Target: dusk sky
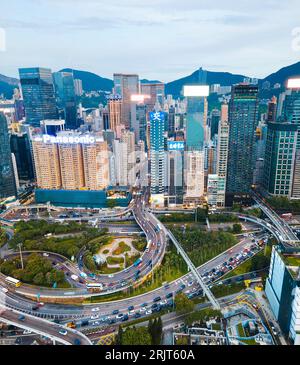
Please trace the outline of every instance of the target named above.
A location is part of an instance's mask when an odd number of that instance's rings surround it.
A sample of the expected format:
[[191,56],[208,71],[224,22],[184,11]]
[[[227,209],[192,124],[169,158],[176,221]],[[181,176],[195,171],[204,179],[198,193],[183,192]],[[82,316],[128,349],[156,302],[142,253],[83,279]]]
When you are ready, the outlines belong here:
[[188,75],[201,66],[212,71],[228,71],[254,77],[263,77],[277,70],[300,60],[300,50],[293,49],[292,44],[293,39],[292,30],[300,27],[300,7],[299,0],[250,0],[220,0],[207,1],[199,0],[111,0],[107,1],[97,0],[1,0],[0,27],[6,31],[6,52],[0,52],[0,73],[9,76],[18,76],[18,67],[38,66],[49,67],[54,71],[67,67],[94,72],[102,76],[111,78],[114,72],[137,72],[141,78],[156,79],[167,82]]

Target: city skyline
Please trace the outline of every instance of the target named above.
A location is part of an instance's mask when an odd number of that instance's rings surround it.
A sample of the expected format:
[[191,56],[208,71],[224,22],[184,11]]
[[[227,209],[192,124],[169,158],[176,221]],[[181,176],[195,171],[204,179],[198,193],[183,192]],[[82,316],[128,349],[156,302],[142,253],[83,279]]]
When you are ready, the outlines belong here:
[[[113,72],[135,72],[149,79],[159,79],[165,83],[186,75],[201,66],[212,71],[225,71],[242,74],[252,77],[265,77],[268,73],[299,60],[300,50],[295,47],[300,25],[296,13],[292,10],[296,5],[296,0],[291,0],[281,4],[272,0],[262,3],[255,1],[250,6],[244,2],[236,4],[231,1],[223,5],[220,0],[211,5],[191,0],[183,5],[179,1],[147,2],[143,4],[134,0],[126,2],[126,7],[118,0],[105,4],[90,0],[86,2],[72,1],[72,9],[68,0],[62,2],[41,0],[29,0],[25,10],[18,7],[18,1],[14,0],[8,4],[3,4],[3,11],[6,15],[4,20],[0,15],[0,27],[4,30],[6,37],[6,50],[1,52],[0,67],[1,73],[10,76],[17,76],[17,70],[21,60],[22,68],[37,65],[50,68],[56,71],[65,67],[88,70],[102,76],[111,78]],[[220,63],[216,63],[216,52],[218,56]],[[129,47],[123,47],[124,41]],[[164,54],[169,56],[161,58]]]

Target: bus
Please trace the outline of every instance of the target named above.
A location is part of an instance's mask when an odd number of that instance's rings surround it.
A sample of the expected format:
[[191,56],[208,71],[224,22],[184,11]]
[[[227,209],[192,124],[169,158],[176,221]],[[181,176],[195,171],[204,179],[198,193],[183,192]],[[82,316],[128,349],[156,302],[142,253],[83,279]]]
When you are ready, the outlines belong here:
[[5,281],[9,284],[14,285],[16,287],[20,287],[22,283],[19,280],[8,276],[9,277],[6,277]]
[[100,283],[88,283],[87,282],[86,287],[89,291],[90,289],[92,290],[96,289],[97,290],[101,290],[103,289],[103,285]]
[[136,267],[142,262],[142,258],[137,259],[134,263],[133,266]]

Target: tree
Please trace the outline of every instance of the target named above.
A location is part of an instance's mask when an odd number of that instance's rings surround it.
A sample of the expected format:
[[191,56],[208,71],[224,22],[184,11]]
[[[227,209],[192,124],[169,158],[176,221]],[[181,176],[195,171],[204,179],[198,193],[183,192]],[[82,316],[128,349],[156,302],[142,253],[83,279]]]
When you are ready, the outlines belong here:
[[195,306],[193,301],[187,298],[185,294],[181,293],[180,293],[175,296],[175,303],[176,313],[179,314],[184,314],[192,312]]
[[122,340],[123,330],[122,326],[119,326],[118,330],[118,334],[116,335],[115,342],[116,345],[120,345],[122,344]]
[[124,345],[151,345],[151,337],[149,332],[148,331],[147,327],[141,327],[135,328],[137,327],[131,327],[133,328],[128,328],[122,335],[121,340],[121,344]]
[[152,320],[151,318],[150,321],[148,323],[148,332],[149,332],[151,337],[151,341],[152,345],[159,345],[161,344],[162,336],[162,331],[163,327],[161,317],[159,317]]
[[240,223],[234,223],[232,227],[232,233],[236,234],[240,234],[242,231],[242,227]]

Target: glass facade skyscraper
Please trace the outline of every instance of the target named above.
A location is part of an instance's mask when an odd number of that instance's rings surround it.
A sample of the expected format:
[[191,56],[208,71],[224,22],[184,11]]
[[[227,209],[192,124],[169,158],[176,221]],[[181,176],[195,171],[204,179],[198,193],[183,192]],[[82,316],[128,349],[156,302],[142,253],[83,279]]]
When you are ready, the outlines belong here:
[[0,199],[6,198],[11,196],[15,196],[17,194],[14,174],[12,160],[10,145],[8,130],[6,118],[3,113],[0,113]]
[[80,126],[77,122],[77,114],[76,101],[75,88],[73,74],[70,72],[57,72],[53,74],[53,78],[54,82],[56,99],[58,107],[63,111],[61,116],[66,122],[66,129],[76,129]]
[[54,88],[51,70],[46,68],[21,68],[19,70],[20,80],[24,102],[26,120],[31,126],[38,127],[40,126],[40,121],[46,119],[57,119],[57,112],[55,98]]
[[229,106],[229,142],[226,195],[227,204],[231,204],[235,196],[239,199],[244,195],[250,193],[251,188],[253,181],[253,176],[255,157],[254,149],[255,139],[255,132],[258,120],[258,87],[247,84],[242,84],[234,86],[233,85],[231,99]]

